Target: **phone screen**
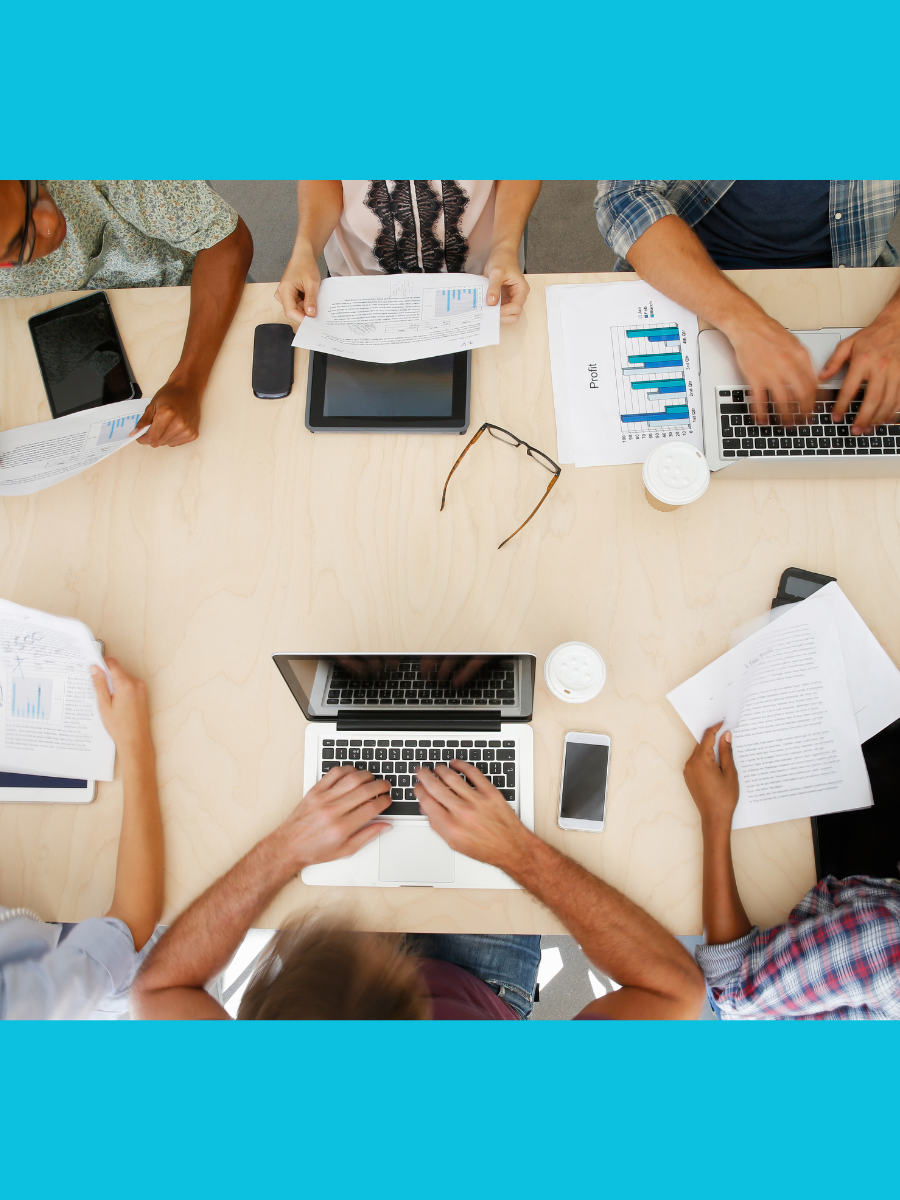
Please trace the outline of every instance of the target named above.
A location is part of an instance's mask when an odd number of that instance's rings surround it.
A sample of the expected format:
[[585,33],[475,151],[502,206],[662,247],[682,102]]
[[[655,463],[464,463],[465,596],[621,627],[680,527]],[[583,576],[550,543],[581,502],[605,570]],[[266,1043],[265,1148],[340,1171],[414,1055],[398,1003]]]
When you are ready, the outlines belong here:
[[61,307],[31,322],[32,336],[54,415],[58,417],[68,413],[127,399],[140,393],[133,390],[126,366],[124,353],[105,296],[98,294]]
[[609,746],[569,741],[565,743],[565,756],[560,818],[601,823],[604,819],[609,755]]

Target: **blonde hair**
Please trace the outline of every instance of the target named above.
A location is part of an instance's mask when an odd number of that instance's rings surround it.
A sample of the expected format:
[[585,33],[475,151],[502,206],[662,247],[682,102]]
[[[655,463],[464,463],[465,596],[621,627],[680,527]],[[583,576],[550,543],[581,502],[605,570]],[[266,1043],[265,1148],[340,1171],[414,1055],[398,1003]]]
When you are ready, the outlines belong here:
[[416,968],[416,959],[402,953],[398,936],[357,931],[331,918],[319,916],[300,920],[280,931],[269,945],[244,994],[237,1014],[240,1020],[418,1020],[430,1017],[430,1003]]

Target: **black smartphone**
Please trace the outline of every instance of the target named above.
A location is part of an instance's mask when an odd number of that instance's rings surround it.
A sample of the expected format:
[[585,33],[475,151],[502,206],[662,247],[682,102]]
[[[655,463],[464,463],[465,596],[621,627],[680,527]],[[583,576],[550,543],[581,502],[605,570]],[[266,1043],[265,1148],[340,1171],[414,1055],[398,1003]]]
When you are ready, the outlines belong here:
[[785,570],[780,579],[777,595],[772,602],[772,608],[802,601],[831,582],[837,581],[834,577],[818,574],[804,569],[791,567]]
[[291,393],[293,381],[293,351],[292,342],[294,335],[292,326],[281,323],[258,324],[255,331],[252,370],[252,389],[255,396],[266,399],[284,398]]
[[130,366],[105,292],[99,291],[29,318],[29,327],[53,418],[98,406],[139,398],[143,395]]

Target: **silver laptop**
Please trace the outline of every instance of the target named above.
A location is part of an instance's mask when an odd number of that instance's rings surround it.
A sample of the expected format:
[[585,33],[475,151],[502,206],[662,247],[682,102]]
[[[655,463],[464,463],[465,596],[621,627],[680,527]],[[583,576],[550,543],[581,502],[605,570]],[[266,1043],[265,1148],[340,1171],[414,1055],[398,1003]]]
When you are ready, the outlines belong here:
[[[845,372],[820,385],[814,413],[800,425],[779,425],[777,415],[769,404],[771,425],[757,426],[749,403],[750,395],[728,338],[718,330],[703,330],[699,336],[699,348],[705,453],[712,471],[727,470],[726,478],[807,478],[900,475],[900,414],[895,419],[896,423],[877,426],[874,435],[854,437],[849,433],[854,414],[860,409],[862,392],[855,397],[843,422],[835,425],[829,415]],[[792,331],[808,349],[816,372],[823,367],[839,342],[857,331],[853,328]],[[793,407],[799,418],[799,404]]]
[[509,889],[519,886],[498,869],[453,851],[432,828],[420,810],[414,791],[417,765],[461,759],[474,763],[500,790],[508,804],[530,831],[534,826],[532,718],[536,660],[532,654],[358,654],[336,655],[276,654],[274,660],[308,722],[305,739],[304,794],[335,764],[348,764],[391,782],[391,803],[381,817],[389,822],[390,829],[349,858],[304,868],[302,882],[317,885],[398,887],[411,886]]

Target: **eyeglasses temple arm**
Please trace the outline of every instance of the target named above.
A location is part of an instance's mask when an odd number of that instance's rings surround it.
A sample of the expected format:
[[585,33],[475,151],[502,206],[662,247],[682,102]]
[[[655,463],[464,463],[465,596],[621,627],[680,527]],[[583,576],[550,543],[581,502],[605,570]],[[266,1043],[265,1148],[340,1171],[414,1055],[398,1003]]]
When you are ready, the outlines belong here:
[[542,505],[560,477],[561,469],[559,474],[554,475],[547,487],[544,494],[532,512],[521,525],[498,546],[498,550],[508,543],[519,532],[527,525]]
[[443,489],[441,503],[439,511],[443,511],[446,495],[448,485],[453,474],[468,451],[480,437],[487,426],[483,425],[470,440],[455,462],[448,475]]

